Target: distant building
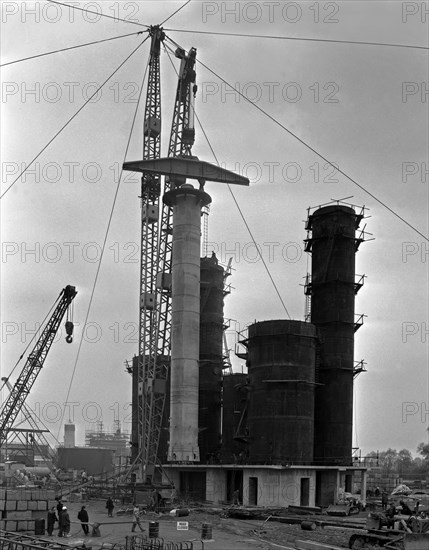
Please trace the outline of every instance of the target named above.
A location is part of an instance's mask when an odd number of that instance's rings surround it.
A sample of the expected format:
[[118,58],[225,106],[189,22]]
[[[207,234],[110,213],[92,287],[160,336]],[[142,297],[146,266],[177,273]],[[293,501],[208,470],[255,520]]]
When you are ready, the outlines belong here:
[[64,448],[74,448],[75,446],[75,424],[71,423],[68,423],[64,425]]
[[110,432],[104,431],[102,423],[97,426],[97,431],[86,430],[85,435],[85,443],[86,447],[93,447],[111,450],[114,453],[113,458],[115,466],[120,466],[128,463],[131,452],[129,443],[130,441],[130,435],[121,431],[118,422],[114,432]]

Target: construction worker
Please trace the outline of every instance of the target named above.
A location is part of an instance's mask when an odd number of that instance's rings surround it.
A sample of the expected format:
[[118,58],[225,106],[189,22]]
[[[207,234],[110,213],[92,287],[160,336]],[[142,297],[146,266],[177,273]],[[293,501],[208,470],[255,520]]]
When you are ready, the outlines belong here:
[[71,523],[69,515],[66,506],[63,506],[60,518],[59,519],[59,525],[60,523],[58,536],[70,537],[70,529]]
[[406,503],[402,500],[399,503],[401,507],[401,513],[405,515],[410,515],[410,516],[414,513]]
[[85,506],[82,506],[81,509],[78,514],[77,517],[81,522],[82,529],[85,535],[89,535],[89,525],[88,527],[89,518],[88,513]]
[[139,528],[141,532],[145,531],[144,527],[143,529],[140,522],[140,510],[138,506],[134,505],[133,512],[133,523],[131,531],[134,532],[137,525]]
[[56,506],[58,518],[59,519],[61,512],[62,512],[63,504],[60,498],[57,498],[57,502],[58,501]]
[[113,513],[114,505],[113,501],[111,497],[109,497],[106,502],[106,508],[108,511],[108,517],[113,517]]
[[53,531],[55,522],[58,521],[57,515],[56,514],[56,510],[55,506],[52,506],[47,515],[47,532],[49,536],[52,536]]

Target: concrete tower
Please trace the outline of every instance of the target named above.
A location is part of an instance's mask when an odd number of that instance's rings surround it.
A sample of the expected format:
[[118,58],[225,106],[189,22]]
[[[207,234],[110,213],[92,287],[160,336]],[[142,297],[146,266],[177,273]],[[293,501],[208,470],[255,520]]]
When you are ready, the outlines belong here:
[[201,228],[201,208],[212,201],[208,193],[195,189],[191,184],[184,184],[180,188],[167,192],[163,199],[166,204],[173,207],[172,284],[172,294],[174,298],[172,304],[171,347],[170,437],[168,455],[168,460],[175,462],[199,462],[198,430],[199,355],[200,305],[200,250]]

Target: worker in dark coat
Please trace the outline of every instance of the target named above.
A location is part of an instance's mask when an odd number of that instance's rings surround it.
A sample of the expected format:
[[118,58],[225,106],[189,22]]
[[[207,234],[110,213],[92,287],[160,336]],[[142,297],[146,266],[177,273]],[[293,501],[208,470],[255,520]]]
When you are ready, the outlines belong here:
[[82,529],[85,535],[89,535],[89,525],[88,527],[89,518],[88,513],[85,506],[82,506],[80,511],[79,512],[77,517],[81,522]]
[[63,506],[60,518],[59,519],[59,524],[60,524],[58,537],[59,536],[70,537],[70,529],[71,523],[69,515],[67,509],[67,507]]
[[414,513],[406,503],[402,500],[400,502],[401,509],[401,513],[405,515],[411,515]]
[[59,518],[62,511],[63,506],[64,506],[60,498],[56,499],[58,500],[56,507],[57,511],[58,518]]
[[114,505],[113,501],[111,497],[109,497],[106,502],[106,508],[108,512],[108,517],[113,517],[113,513]]
[[54,505],[48,512],[47,517],[47,532],[49,536],[52,536],[53,531],[55,522],[59,520],[58,519],[56,513],[56,509]]

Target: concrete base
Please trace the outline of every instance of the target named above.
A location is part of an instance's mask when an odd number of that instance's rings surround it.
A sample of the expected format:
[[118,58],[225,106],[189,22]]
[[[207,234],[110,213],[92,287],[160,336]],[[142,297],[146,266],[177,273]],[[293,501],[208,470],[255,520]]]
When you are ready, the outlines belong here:
[[323,504],[336,502],[338,493],[344,490],[345,476],[351,476],[358,479],[366,476],[366,468],[362,467],[351,468],[345,467],[330,467],[303,465],[282,466],[278,465],[241,465],[233,464],[211,465],[198,465],[194,464],[184,465],[164,464],[163,468],[180,495],[181,491],[191,495],[197,500],[204,500],[215,504],[232,503],[234,490],[239,490],[239,503],[245,506],[272,507],[305,506],[311,508]]

